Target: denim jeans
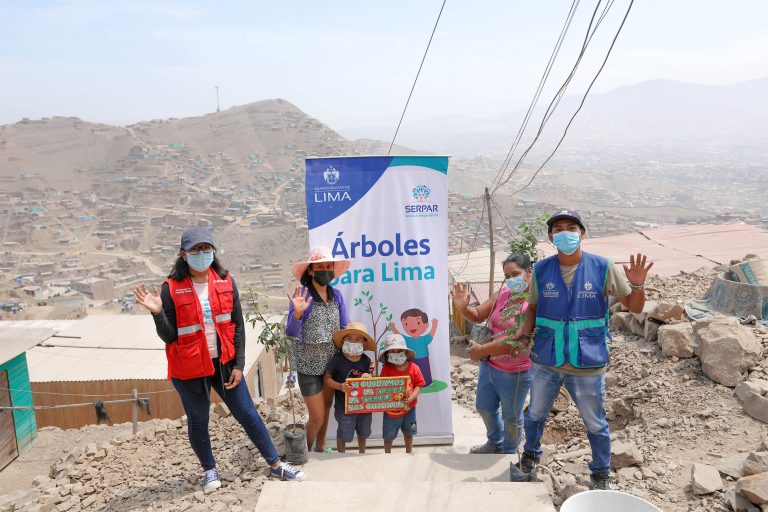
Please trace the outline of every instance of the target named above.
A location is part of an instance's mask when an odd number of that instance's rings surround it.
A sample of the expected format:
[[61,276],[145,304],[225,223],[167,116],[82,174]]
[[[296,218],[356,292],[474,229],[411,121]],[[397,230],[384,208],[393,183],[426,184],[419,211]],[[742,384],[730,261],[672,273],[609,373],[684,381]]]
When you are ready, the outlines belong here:
[[488,443],[493,446],[502,450],[505,454],[516,453],[521,438],[523,423],[523,406],[531,384],[529,372],[510,373],[492,367],[484,360],[480,365],[478,382],[476,392],[476,408],[485,423],[487,434]]
[[224,391],[220,375],[219,365],[215,364],[216,372],[214,376],[186,381],[173,378],[172,382],[180,397],[188,420],[188,435],[190,444],[205,471],[215,468],[216,464],[212,451],[208,427],[210,406],[210,391],[212,386],[228,407],[233,416],[242,426],[248,436],[271,466],[279,460],[279,455],[269,435],[268,431],[251,398],[244,377],[236,388]]
[[531,402],[525,415],[525,428],[526,440],[524,449],[537,457],[541,456],[541,440],[547,419],[562,384],[564,384],[578,409],[587,431],[587,435],[592,451],[592,461],[588,464],[592,473],[610,471],[610,433],[604,410],[605,382],[604,373],[594,376],[575,376],[559,372],[556,367],[549,367],[532,362],[531,371]]

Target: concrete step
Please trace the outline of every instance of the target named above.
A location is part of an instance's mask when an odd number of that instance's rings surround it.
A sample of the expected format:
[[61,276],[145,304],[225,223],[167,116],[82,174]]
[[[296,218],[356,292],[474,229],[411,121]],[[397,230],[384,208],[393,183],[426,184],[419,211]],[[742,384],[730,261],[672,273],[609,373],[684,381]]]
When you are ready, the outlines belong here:
[[394,448],[391,454],[378,452],[362,454],[355,453],[311,454],[309,462],[303,467],[308,480],[345,482],[350,480],[350,475],[364,475],[364,480],[372,482],[419,482],[423,481],[442,482],[509,482],[509,464],[517,457],[506,455],[477,455],[446,453],[422,453],[407,454]]
[[509,512],[555,512],[554,507],[544,485],[539,483],[470,482],[466,481],[453,483],[402,479],[398,481],[369,481],[368,474],[380,472],[371,470],[367,473],[348,473],[348,480],[335,482],[321,481],[287,482],[269,481],[263,487],[256,508],[256,512],[294,512],[298,510],[305,512],[358,512],[362,510],[369,512],[387,511],[402,512],[459,512],[491,510]]

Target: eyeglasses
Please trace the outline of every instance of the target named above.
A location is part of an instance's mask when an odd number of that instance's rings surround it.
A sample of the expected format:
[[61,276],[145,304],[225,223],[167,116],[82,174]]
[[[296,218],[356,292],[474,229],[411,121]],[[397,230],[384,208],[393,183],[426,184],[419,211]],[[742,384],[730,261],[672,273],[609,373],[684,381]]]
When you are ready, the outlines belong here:
[[197,248],[197,247],[187,250],[186,252],[191,255],[196,255],[202,252],[206,254],[209,254],[214,252],[214,248],[210,246],[203,248]]

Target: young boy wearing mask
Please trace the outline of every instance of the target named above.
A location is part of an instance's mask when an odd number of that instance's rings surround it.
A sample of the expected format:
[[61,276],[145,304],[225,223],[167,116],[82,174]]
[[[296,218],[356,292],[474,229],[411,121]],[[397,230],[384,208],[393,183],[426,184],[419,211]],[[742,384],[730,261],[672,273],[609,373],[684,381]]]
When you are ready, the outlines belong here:
[[371,377],[372,361],[363,351],[375,349],[375,344],[363,323],[355,322],[350,322],[346,328],[336,331],[332,338],[335,345],[340,351],[333,356],[328,363],[324,377],[324,384],[335,390],[334,416],[338,424],[336,444],[338,452],[345,453],[346,444],[352,441],[357,432],[359,453],[365,453],[366,441],[371,434],[372,414],[345,414],[345,393],[352,389],[346,380],[352,378],[366,378]]

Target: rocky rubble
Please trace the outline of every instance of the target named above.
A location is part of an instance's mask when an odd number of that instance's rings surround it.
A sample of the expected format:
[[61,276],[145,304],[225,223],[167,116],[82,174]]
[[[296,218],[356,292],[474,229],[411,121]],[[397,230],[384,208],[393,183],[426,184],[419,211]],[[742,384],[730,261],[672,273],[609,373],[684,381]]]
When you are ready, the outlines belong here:
[[[37,476],[30,490],[19,490],[0,498],[0,511],[53,512],[146,510],[175,512],[234,511],[253,509],[267,474],[267,464],[223,403],[212,407],[210,426],[212,446],[222,478],[223,487],[211,494],[201,491],[202,471],[187,439],[186,418],[178,420],[154,420],[143,423],[137,435],[123,433],[106,442],[88,444],[66,453],[51,466],[49,474]],[[257,406],[279,451],[283,454],[282,426],[293,423],[287,394],[276,399],[256,400]],[[300,398],[297,403],[297,420],[304,423],[307,413]]]

